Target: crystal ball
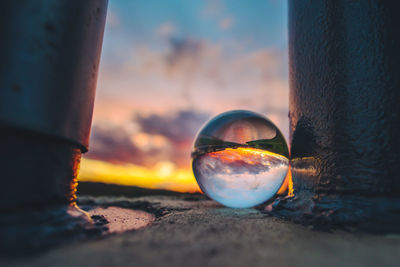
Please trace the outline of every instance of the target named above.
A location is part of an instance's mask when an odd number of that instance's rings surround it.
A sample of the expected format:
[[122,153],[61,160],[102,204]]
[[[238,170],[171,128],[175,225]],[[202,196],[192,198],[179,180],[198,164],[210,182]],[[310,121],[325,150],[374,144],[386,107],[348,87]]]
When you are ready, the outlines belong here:
[[220,114],[208,121],[200,130],[196,137],[192,154],[192,169],[198,184],[204,193],[216,201],[226,206],[236,208],[248,208],[262,203],[272,198],[280,188],[285,178],[289,168],[288,149],[284,136],[274,124],[264,116],[250,111],[236,110]]

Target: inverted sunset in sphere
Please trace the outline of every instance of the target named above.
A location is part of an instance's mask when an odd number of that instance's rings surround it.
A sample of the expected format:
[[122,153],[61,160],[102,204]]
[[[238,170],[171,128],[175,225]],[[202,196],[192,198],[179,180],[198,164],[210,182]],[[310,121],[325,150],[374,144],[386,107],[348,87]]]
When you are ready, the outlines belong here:
[[215,117],[205,124],[196,137],[192,154],[192,167],[196,180],[203,192],[216,201],[226,206],[236,208],[248,208],[262,203],[273,197],[281,186],[286,176],[289,167],[288,148],[283,135],[273,123],[261,115],[253,112],[242,110],[236,110],[223,113]]

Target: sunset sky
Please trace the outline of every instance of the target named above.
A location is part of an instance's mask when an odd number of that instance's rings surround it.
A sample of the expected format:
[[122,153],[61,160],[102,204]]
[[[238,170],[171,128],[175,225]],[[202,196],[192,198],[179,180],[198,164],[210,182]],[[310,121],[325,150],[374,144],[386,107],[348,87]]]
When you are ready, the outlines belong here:
[[81,164],[80,181],[95,181],[183,191],[194,191],[198,189],[190,168],[190,152],[195,135],[203,123],[216,114],[233,109],[247,109],[264,114],[278,126],[287,138],[288,134],[288,93],[287,70],[286,0],[254,0],[250,1],[234,0],[225,1],[183,0],[153,1],[110,0],[106,25],[94,113],[90,147]]

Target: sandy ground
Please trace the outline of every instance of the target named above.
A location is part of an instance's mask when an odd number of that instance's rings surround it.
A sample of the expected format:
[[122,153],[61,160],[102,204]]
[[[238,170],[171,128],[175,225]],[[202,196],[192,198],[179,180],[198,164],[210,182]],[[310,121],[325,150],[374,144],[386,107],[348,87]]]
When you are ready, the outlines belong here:
[[[306,227],[272,217],[255,209],[233,209],[225,208],[209,200],[184,200],[171,197],[153,197],[134,199],[101,198],[91,199],[80,198],[82,208],[87,203],[99,205],[103,208],[116,206],[124,208],[139,208],[150,214],[140,214],[150,221],[154,213],[155,221],[146,227],[105,237],[64,245],[28,258],[0,260],[0,266],[192,266],[359,266],[400,266],[400,235],[372,235],[360,233],[334,232],[330,233],[314,231]],[[111,215],[117,210],[110,210]]]
[[155,218],[153,214],[139,210],[135,210],[111,206],[106,208],[102,207],[97,207],[88,211],[90,216],[103,216],[108,222],[107,226],[110,233],[120,233],[132,230],[137,230],[145,227],[154,222]]

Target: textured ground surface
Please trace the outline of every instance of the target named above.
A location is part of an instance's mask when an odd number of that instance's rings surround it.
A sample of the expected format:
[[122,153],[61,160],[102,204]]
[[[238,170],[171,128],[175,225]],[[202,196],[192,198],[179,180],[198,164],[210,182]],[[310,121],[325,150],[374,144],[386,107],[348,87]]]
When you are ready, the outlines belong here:
[[230,209],[222,207],[209,200],[189,199],[184,200],[172,197],[160,197],[154,196],[139,199],[105,198],[81,198],[80,205],[84,207],[90,205],[113,206],[140,209],[153,214],[156,219],[151,225],[137,230],[95,239],[67,244],[27,258],[0,260],[0,266],[189,266],[193,267],[198,266],[400,266],[400,235],[372,235],[356,233],[335,232],[331,233],[314,231],[303,226],[280,220],[253,209]]

